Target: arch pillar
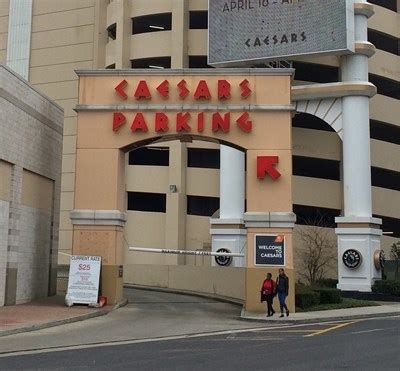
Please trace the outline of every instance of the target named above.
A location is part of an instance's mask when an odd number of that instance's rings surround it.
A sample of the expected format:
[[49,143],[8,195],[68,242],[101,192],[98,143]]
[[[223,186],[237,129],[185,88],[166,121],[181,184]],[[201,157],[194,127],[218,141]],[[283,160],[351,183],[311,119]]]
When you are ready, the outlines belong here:
[[[212,239],[212,251],[215,252],[222,248],[226,248],[233,253],[238,253],[242,254],[246,252],[246,230],[243,221],[243,217],[245,205],[245,152],[221,144],[220,149],[220,203],[219,218],[214,218],[210,220],[211,227],[210,232]],[[238,257],[234,257],[230,266],[237,267],[246,267],[246,258]],[[216,260],[212,258],[212,265],[217,266]]]
[[[355,22],[355,53],[342,56],[340,69],[342,81],[337,83],[300,86],[292,88],[297,111],[312,114],[327,122],[338,134],[343,142],[343,192],[344,206],[343,215],[335,219],[337,225],[336,232],[338,243],[338,289],[352,291],[371,291],[374,281],[381,278],[382,272],[374,258],[380,253],[380,239],[382,232],[380,228],[383,220],[372,217],[372,196],[371,173],[369,119],[369,98],[376,94],[376,87],[368,81],[368,60],[375,52],[375,47],[367,41],[367,21],[374,13],[373,5],[369,4],[366,0],[355,0],[354,4]],[[361,256],[360,263],[354,267],[345,263],[344,257],[349,254]]]
[[124,227],[127,217],[125,211],[125,155],[120,149],[77,149],[76,171],[75,208],[71,211],[70,216],[73,227],[73,255],[93,255],[102,257],[101,276],[101,294],[107,297],[108,303],[114,304],[122,300],[123,290],[123,278],[120,270],[123,265],[124,233]]
[[[267,150],[260,146],[249,147],[247,151],[246,192],[247,209],[244,215],[244,222],[247,232],[246,277],[246,286],[245,311],[250,312],[261,312],[265,305],[260,303],[259,296],[260,283],[268,272],[277,278],[279,266],[263,266],[258,263],[255,255],[257,250],[260,251],[258,246],[257,239],[265,235],[284,236],[284,262],[282,266],[289,278],[290,287],[287,305],[292,313],[295,309],[294,293],[295,271],[293,261],[294,250],[293,241],[293,230],[296,218],[293,212],[292,171],[292,156],[291,113],[287,112],[287,116],[268,117],[274,122],[274,130],[267,124],[268,120],[266,116],[266,122],[259,134],[262,138],[272,137]],[[277,180],[267,176],[263,179],[257,178],[257,158],[276,155],[279,159],[279,164],[275,167],[279,170],[280,176]],[[266,243],[266,252],[270,251]]]
[[[374,255],[380,251],[380,238],[382,234],[380,227],[382,223],[380,219],[372,217],[372,196],[371,173],[370,144],[369,97],[361,94],[352,94],[342,97],[343,125],[343,180],[344,216],[336,218],[337,227],[336,232],[338,239],[338,275],[339,279],[338,288],[342,290],[353,291],[365,291],[370,292],[375,280],[381,279],[382,272],[374,260]],[[355,17],[355,54],[341,56],[341,76],[343,83],[353,82],[368,83],[368,60],[375,52],[375,46],[368,42],[367,31],[367,19],[374,14],[373,6],[365,0],[356,0],[354,5]],[[362,257],[360,265],[355,268],[345,265],[344,256],[351,251],[357,251]]]

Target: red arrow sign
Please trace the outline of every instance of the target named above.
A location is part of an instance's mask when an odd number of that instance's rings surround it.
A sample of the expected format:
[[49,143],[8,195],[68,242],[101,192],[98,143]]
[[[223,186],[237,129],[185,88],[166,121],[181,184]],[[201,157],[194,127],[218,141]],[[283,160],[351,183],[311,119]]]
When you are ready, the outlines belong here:
[[261,180],[265,178],[265,174],[268,174],[272,179],[277,180],[281,175],[277,169],[275,169],[274,165],[279,163],[279,157],[277,156],[258,156],[257,159],[257,178]]

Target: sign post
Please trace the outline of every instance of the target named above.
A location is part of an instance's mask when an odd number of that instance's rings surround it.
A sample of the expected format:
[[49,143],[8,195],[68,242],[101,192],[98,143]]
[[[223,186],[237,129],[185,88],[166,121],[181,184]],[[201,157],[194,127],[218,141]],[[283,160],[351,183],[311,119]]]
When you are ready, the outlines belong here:
[[72,255],[70,263],[69,279],[67,295],[68,295],[70,301],[75,304],[90,304],[97,303],[98,299],[101,262],[101,256],[90,256]]

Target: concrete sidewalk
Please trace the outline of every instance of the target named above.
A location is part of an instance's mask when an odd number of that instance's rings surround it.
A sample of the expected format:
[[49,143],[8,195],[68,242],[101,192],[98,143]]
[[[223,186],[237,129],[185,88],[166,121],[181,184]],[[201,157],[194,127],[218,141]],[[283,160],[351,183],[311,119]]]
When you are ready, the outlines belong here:
[[79,321],[107,314],[116,307],[109,304],[102,308],[90,308],[85,305],[75,305],[69,308],[64,304],[64,296],[54,296],[43,299],[34,301],[30,303],[17,305],[0,307],[0,337],[18,333],[31,331]]
[[[0,307],[0,337],[25,332],[66,324],[104,315],[128,302],[126,300],[114,306],[109,305],[99,309],[76,305],[70,308],[66,307],[64,303],[64,296],[55,296],[25,304],[10,306]],[[254,321],[278,325],[278,324],[283,323],[289,324],[298,323],[324,322],[338,320],[347,320],[368,317],[380,317],[396,315],[400,315],[400,303],[382,303],[383,305],[368,307],[353,308],[323,311],[292,313],[289,317],[279,318],[278,312],[272,317],[266,317],[265,314],[251,313],[242,310],[241,319],[250,321]]]
[[362,318],[383,317],[387,316],[400,315],[400,303],[382,303],[375,306],[341,309],[309,312],[302,312],[292,313],[287,317],[280,318],[280,313],[276,312],[274,316],[270,317],[266,317],[266,314],[255,313],[247,312],[243,309],[240,317],[245,320],[263,322],[272,324],[283,323],[301,323],[324,322],[339,320],[362,319]]

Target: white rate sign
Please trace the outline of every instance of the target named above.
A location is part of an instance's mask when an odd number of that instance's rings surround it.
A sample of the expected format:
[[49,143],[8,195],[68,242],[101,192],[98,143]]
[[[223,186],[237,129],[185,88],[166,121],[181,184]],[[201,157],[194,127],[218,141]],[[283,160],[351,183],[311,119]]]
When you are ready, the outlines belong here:
[[72,302],[78,304],[90,304],[97,303],[98,299],[99,285],[101,262],[101,256],[89,256],[73,255],[71,257],[70,264],[68,288],[67,294]]

